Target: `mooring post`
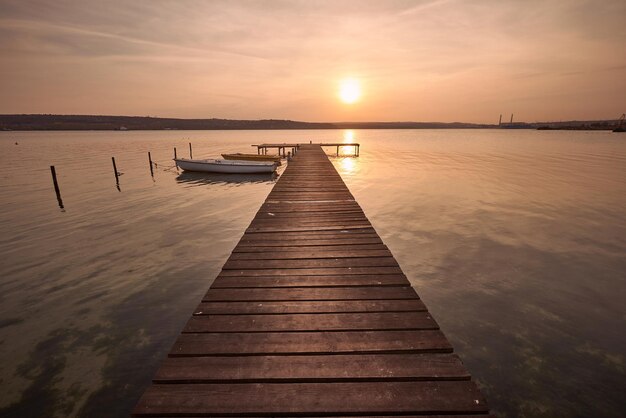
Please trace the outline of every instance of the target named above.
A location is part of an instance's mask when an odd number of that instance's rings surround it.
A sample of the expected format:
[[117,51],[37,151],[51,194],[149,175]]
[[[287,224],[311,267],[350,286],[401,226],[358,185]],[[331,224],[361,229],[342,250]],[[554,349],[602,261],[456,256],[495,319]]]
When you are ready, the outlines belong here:
[[193,159],[192,152],[192,145],[190,141],[189,145],[190,159]]
[[116,166],[115,157],[112,157],[112,161],[115,177],[118,188],[119,190],[119,174]]
[[151,158],[151,154],[152,153],[148,152],[149,163],[150,167],[151,176],[154,177],[153,167],[153,163]]
[[60,192],[60,189],[58,184],[56,172],[55,168],[52,164],[50,167],[55,191],[59,206],[62,210],[64,208]]
[[174,149],[174,159],[177,159],[177,150],[175,146]]
[[339,155],[339,148],[340,148],[338,144],[336,148],[337,148],[337,158]]

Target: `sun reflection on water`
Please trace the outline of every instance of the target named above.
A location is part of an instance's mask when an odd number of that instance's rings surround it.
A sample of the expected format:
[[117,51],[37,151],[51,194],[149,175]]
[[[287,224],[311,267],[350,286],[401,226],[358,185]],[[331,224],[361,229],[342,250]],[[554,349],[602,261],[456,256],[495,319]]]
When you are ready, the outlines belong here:
[[356,168],[356,161],[354,158],[348,157],[344,157],[343,159],[342,157],[340,164],[343,172],[350,174],[354,172]]

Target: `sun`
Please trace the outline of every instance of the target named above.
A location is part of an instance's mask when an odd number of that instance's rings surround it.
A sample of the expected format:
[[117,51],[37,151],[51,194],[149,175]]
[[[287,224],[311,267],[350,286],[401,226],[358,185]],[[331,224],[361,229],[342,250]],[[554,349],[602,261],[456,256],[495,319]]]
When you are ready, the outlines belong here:
[[339,97],[343,103],[348,104],[352,104],[356,102],[360,99],[361,95],[361,88],[360,84],[356,79],[350,78],[346,78],[341,81],[339,85]]

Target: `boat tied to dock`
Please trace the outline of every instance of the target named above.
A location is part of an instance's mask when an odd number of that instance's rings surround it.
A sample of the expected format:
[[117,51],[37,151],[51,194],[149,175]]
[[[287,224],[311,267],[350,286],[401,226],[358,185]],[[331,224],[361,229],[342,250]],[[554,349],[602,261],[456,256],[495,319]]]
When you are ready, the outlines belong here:
[[200,172],[225,173],[242,174],[265,173],[272,173],[277,169],[278,163],[270,161],[253,161],[231,160],[209,159],[192,159],[176,158],[174,160],[177,166],[183,170],[187,171]]

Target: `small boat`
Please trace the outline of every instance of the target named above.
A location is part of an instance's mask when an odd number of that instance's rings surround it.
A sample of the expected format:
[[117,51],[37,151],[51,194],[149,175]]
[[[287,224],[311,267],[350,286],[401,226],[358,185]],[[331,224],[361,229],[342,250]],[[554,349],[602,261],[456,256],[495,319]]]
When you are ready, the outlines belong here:
[[270,173],[275,171],[278,165],[276,162],[237,161],[231,160],[207,159],[203,160],[178,158],[174,160],[177,166],[186,171],[224,173],[246,174],[257,173]]
[[229,160],[233,160],[256,161],[272,161],[277,162],[279,166],[281,163],[281,159],[280,155],[265,155],[255,154],[235,153],[230,154],[221,154],[224,159]]

